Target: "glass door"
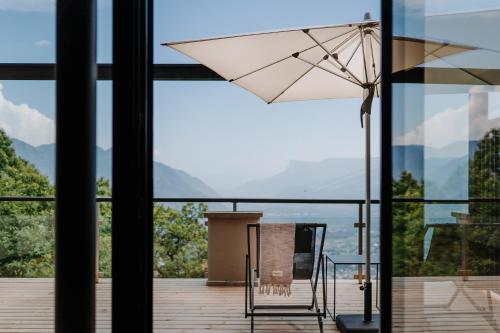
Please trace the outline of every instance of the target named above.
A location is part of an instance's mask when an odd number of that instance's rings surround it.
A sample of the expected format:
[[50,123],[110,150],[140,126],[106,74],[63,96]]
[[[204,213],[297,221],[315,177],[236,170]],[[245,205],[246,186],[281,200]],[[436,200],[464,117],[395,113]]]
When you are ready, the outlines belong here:
[[392,119],[392,332],[465,331],[500,332],[498,317],[500,306],[500,206],[498,200],[500,194],[500,40],[496,34],[500,27],[500,5],[493,1],[460,2],[395,0],[392,9],[393,42]]

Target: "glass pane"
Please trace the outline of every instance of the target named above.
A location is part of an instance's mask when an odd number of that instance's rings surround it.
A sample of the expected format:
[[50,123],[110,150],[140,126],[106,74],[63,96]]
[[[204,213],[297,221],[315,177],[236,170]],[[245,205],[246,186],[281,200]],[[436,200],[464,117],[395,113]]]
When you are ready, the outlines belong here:
[[[154,327],[158,330],[174,327],[180,330],[226,332],[250,330],[250,319],[244,319],[245,288],[246,221],[223,222],[211,219],[216,211],[231,214],[237,219],[247,212],[262,212],[262,219],[248,213],[250,219],[264,223],[325,223],[327,227],[324,252],[330,257],[348,256],[362,263],[364,258],[358,255],[364,219],[359,214],[359,204],[364,197],[365,168],[364,159],[364,132],[359,121],[362,97],[346,99],[267,104],[251,93],[229,82],[163,82],[154,83],[154,193],[156,201],[154,209]],[[326,0],[304,2],[292,1],[185,1],[155,1],[154,62],[159,63],[196,63],[191,59],[162,46],[162,42],[290,28],[363,22],[365,12],[371,12],[373,19],[379,19],[379,1],[367,0],[344,3]],[[363,296],[358,284],[364,279],[362,268],[355,263],[337,267],[335,274],[338,284],[337,313],[363,313]],[[256,319],[256,330],[268,332],[295,331],[318,332],[318,318],[299,319],[283,317],[281,321],[268,318]],[[309,282],[295,279],[291,298],[275,297],[256,293],[256,302],[302,304],[311,302],[312,296]],[[375,97],[372,116],[372,162],[373,198],[379,198],[379,103]],[[372,207],[372,253],[377,257],[379,246],[379,206]],[[325,280],[330,283],[328,309],[333,310],[333,268]],[[377,266],[373,264],[374,298],[376,304]],[[335,331],[335,323],[328,318],[325,331]],[[238,201],[242,199],[265,199],[258,203]],[[328,199],[345,199],[342,203],[321,202]],[[357,43],[350,43],[345,49],[358,50]],[[297,66],[283,72],[290,76],[297,70]],[[325,90],[339,88],[333,84],[324,84]],[[259,88],[267,87],[265,94],[272,94],[271,88],[263,84]],[[254,54],[267,54],[265,50],[256,50]],[[352,57],[354,64],[363,57]],[[221,60],[229,55],[220,53]],[[291,197],[298,202],[286,202]],[[308,199],[321,201],[304,203]]]
[[[0,331],[20,331],[41,332],[53,330],[54,320],[54,206],[53,202],[55,170],[55,81],[1,81],[0,88],[0,196],[0,268]],[[97,286],[97,329],[110,329],[111,282],[111,203],[103,202],[98,204],[99,237],[98,244],[100,281]],[[111,197],[110,181],[111,177],[111,82],[98,82],[97,93],[98,114],[97,119],[98,133],[97,142],[98,196]],[[45,202],[38,198],[32,198],[28,201],[14,202],[22,197],[47,197]]]
[[[54,113],[55,87],[54,82],[37,82],[1,81],[0,89],[0,195],[3,199],[0,203],[0,297],[2,301],[0,305],[0,331],[19,331],[53,329],[54,323],[54,259],[55,255],[54,232],[54,204],[52,200],[19,202],[5,200],[5,197],[50,197],[54,196],[53,172],[48,166],[54,164],[53,157],[55,133]],[[34,153],[35,147],[40,147],[41,154]]]
[[31,62],[39,62],[50,63],[55,62],[55,1],[47,0],[42,0],[38,1],[2,1],[0,4],[0,43],[5,46],[0,49],[0,62],[18,63]]
[[[3,46],[0,50],[0,63],[55,63],[55,55],[56,0],[1,0],[0,5],[0,42]],[[112,0],[98,0],[97,16],[98,20],[97,39],[97,61],[101,63],[105,62],[110,63],[112,58]]]
[[[201,287],[214,301],[222,296],[217,288],[204,289],[209,268],[207,264],[207,249],[210,245],[203,217],[205,211],[232,211],[232,202],[194,204],[157,202],[165,198],[224,198],[325,199],[339,199],[354,200],[349,204],[237,204],[237,211],[263,211],[262,222],[327,223],[325,254],[331,257],[342,255],[353,256],[358,254],[358,231],[353,224],[360,220],[357,200],[364,197],[364,137],[359,120],[359,100],[317,101],[267,105],[251,94],[226,82],[156,82],[154,94],[154,147],[155,159],[154,179],[156,204],[154,218],[155,256],[154,260],[155,292],[155,328],[162,328],[163,310],[169,308],[168,297],[162,297],[174,289],[182,290],[175,299],[185,310],[204,305],[196,300],[190,301],[193,293]],[[336,273],[343,300],[337,304],[339,313],[363,312],[363,298],[354,275],[359,273],[357,265],[338,266]],[[373,107],[373,197],[378,199],[379,187],[379,115],[377,99]],[[377,258],[379,251],[379,208],[375,204],[372,208],[372,254]],[[236,307],[236,302],[243,302],[243,289],[234,294],[227,305]],[[200,327],[207,327],[210,318],[200,317]],[[332,309],[333,288],[329,288],[329,308]],[[376,284],[376,267],[373,266],[373,277]],[[172,280],[170,278],[189,278],[194,280]],[[330,270],[330,283],[334,277]]]
[[[224,82],[155,82],[154,116],[155,178],[155,197],[281,197],[335,199],[345,198],[358,199],[364,197],[364,134],[360,125],[359,113],[360,99],[324,100],[273,104],[267,105],[258,98],[237,86]],[[373,134],[372,148],[374,156],[373,175],[378,175],[379,129],[378,99],[373,104]],[[373,178],[373,195],[378,198],[379,186],[378,177]],[[168,176],[180,171],[185,172],[170,180]],[[166,173],[166,167],[171,168],[170,174]],[[184,179],[184,183],[179,182],[174,179]]]
[[[417,74],[418,82],[393,84],[393,312],[393,332],[429,332],[438,330],[442,332],[471,331],[498,332],[498,294],[500,290],[500,253],[497,245],[500,233],[498,202],[500,197],[499,158],[500,154],[498,101],[500,78],[499,44],[494,32],[500,28],[500,5],[494,1],[457,2],[413,1],[397,0],[394,9],[394,37],[418,38],[423,47],[411,54],[419,60],[416,66],[406,70]],[[410,48],[407,43],[402,53],[395,54],[395,62],[401,61]]]

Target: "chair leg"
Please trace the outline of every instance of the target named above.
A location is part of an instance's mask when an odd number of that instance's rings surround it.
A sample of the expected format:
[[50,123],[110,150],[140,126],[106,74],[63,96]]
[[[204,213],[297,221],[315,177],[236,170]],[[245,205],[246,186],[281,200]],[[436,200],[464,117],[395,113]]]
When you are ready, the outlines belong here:
[[251,333],[255,332],[254,331],[254,317],[252,314],[251,319]]
[[321,333],[325,332],[323,330],[323,321],[321,316],[318,316],[318,321],[320,332]]

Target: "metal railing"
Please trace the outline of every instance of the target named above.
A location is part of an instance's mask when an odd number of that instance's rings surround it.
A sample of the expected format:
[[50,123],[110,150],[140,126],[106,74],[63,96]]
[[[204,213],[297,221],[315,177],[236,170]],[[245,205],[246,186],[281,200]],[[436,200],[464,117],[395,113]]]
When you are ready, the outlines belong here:
[[[286,198],[240,198],[222,197],[212,198],[194,197],[174,198],[158,197],[153,199],[153,202],[158,203],[228,203],[232,205],[232,211],[238,211],[238,204],[300,204],[323,205],[357,205],[358,211],[356,220],[353,225],[357,232],[357,251],[358,255],[363,255],[364,251],[363,246],[363,235],[366,225],[363,221],[363,208],[366,200],[361,199],[308,199]],[[405,198],[399,197],[393,199],[393,203],[411,203],[434,204],[467,204],[473,202],[500,202],[499,198],[446,199],[439,199]],[[0,202],[51,202],[55,201],[55,196],[0,196]],[[358,272],[353,276],[360,284],[364,278],[362,271],[362,265],[358,265]],[[112,202],[112,197],[97,197],[96,202]],[[371,204],[380,204],[380,200],[372,199]]]

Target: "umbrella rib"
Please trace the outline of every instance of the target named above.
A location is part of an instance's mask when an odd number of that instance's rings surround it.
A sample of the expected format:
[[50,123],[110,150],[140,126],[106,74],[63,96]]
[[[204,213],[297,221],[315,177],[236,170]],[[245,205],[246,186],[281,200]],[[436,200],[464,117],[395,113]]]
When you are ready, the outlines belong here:
[[378,36],[377,36],[375,32],[373,32],[372,35],[373,39],[380,45],[381,43]]
[[[439,59],[441,59],[441,57],[440,57],[435,54],[434,53],[450,45],[448,43],[444,43],[440,45],[434,50],[432,51],[425,51],[425,47],[423,51],[427,53],[427,55],[432,55]],[[425,43],[424,44],[425,46]]]
[[368,72],[366,62],[365,48],[364,41],[364,36],[362,28],[360,26],[360,33],[361,43],[363,58],[363,64],[365,75],[366,81],[368,81]]
[[[235,78],[234,79],[230,79],[229,82],[233,82],[240,79],[253,74],[259,71],[267,68],[278,63],[288,59],[292,57],[292,55],[290,55],[285,57],[271,63],[263,66],[252,71]],[[331,38],[327,39],[327,40],[323,42],[326,43],[356,30],[358,28],[354,28],[354,29],[344,32],[343,33]],[[317,47],[318,47],[318,45],[315,45],[308,47],[299,51],[299,53],[305,52]]]
[[447,46],[449,46],[450,45],[446,43],[442,45],[441,45],[433,51],[423,51],[427,53],[427,55],[432,55],[441,60],[451,65],[469,75],[489,85],[494,85],[494,84],[469,71],[454,64],[448,60],[445,59],[445,57],[440,57],[433,53]]
[[359,42],[350,56],[347,62],[346,61],[346,66],[349,65],[350,62],[361,45],[361,39],[360,42]]
[[373,37],[371,33],[370,36],[369,42],[370,46],[371,52],[373,71],[373,74],[375,78],[373,82],[374,82],[375,86],[375,90],[378,97],[379,95],[378,88],[375,82],[377,78],[376,64],[374,54],[372,38]]
[[[331,51],[329,52],[333,54],[334,51],[338,50],[339,51],[335,53],[338,55],[341,52],[343,51],[339,50],[343,47],[347,47],[349,45],[354,41],[355,41],[355,37],[357,36],[357,32],[356,32],[350,36],[345,40],[339,44]],[[342,66],[340,66],[336,63],[332,61],[332,60],[328,58],[327,61],[331,64],[336,68],[342,71]],[[350,60],[345,64],[345,67],[347,67]],[[353,51],[356,52],[356,51],[357,50]]]
[[[290,88],[306,75],[314,68],[315,68],[315,65],[313,64],[310,65],[312,66],[308,69],[301,75],[296,79],[288,86],[276,96],[271,100],[267,103],[270,104],[274,102],[274,101],[282,95]],[[317,63],[319,64],[322,60],[321,60]]]
[[427,53],[435,56],[436,58],[441,60],[453,66],[459,70],[487,84],[488,85],[494,85],[494,84],[486,80],[475,74],[464,68],[457,66],[451,62],[434,54],[433,53],[438,50],[441,48],[439,48],[434,51],[430,52],[427,52]]
[[236,78],[228,80],[230,81],[228,82],[233,82],[240,79],[255,73],[259,71],[267,68],[274,65],[279,63],[292,57],[291,56],[290,54],[289,56],[282,58],[271,63],[263,66],[252,71],[248,73],[242,75]]
[[357,29],[356,27],[353,31],[354,33],[349,36],[341,42],[330,51],[330,54],[332,54],[339,49],[345,44],[351,40],[355,37],[357,36]]
[[[298,56],[298,53],[296,58],[313,66],[329,73],[347,81],[361,87],[363,85],[355,81],[349,79],[324,67],[318,64],[315,64],[305,59]],[[324,59],[323,57],[322,61]]]
[[[343,52],[354,42],[356,41],[357,33],[356,31],[356,34],[348,41],[336,49],[337,52],[335,53],[339,54]],[[333,52],[332,53],[333,55]]]
[[330,54],[330,53],[323,44],[322,44],[314,37],[310,34],[308,29],[304,29],[303,32],[307,35],[326,52],[328,56],[332,56],[333,59],[346,71],[357,81],[358,81],[359,85],[362,85],[362,82],[339,60],[338,59],[338,55],[334,55]]

